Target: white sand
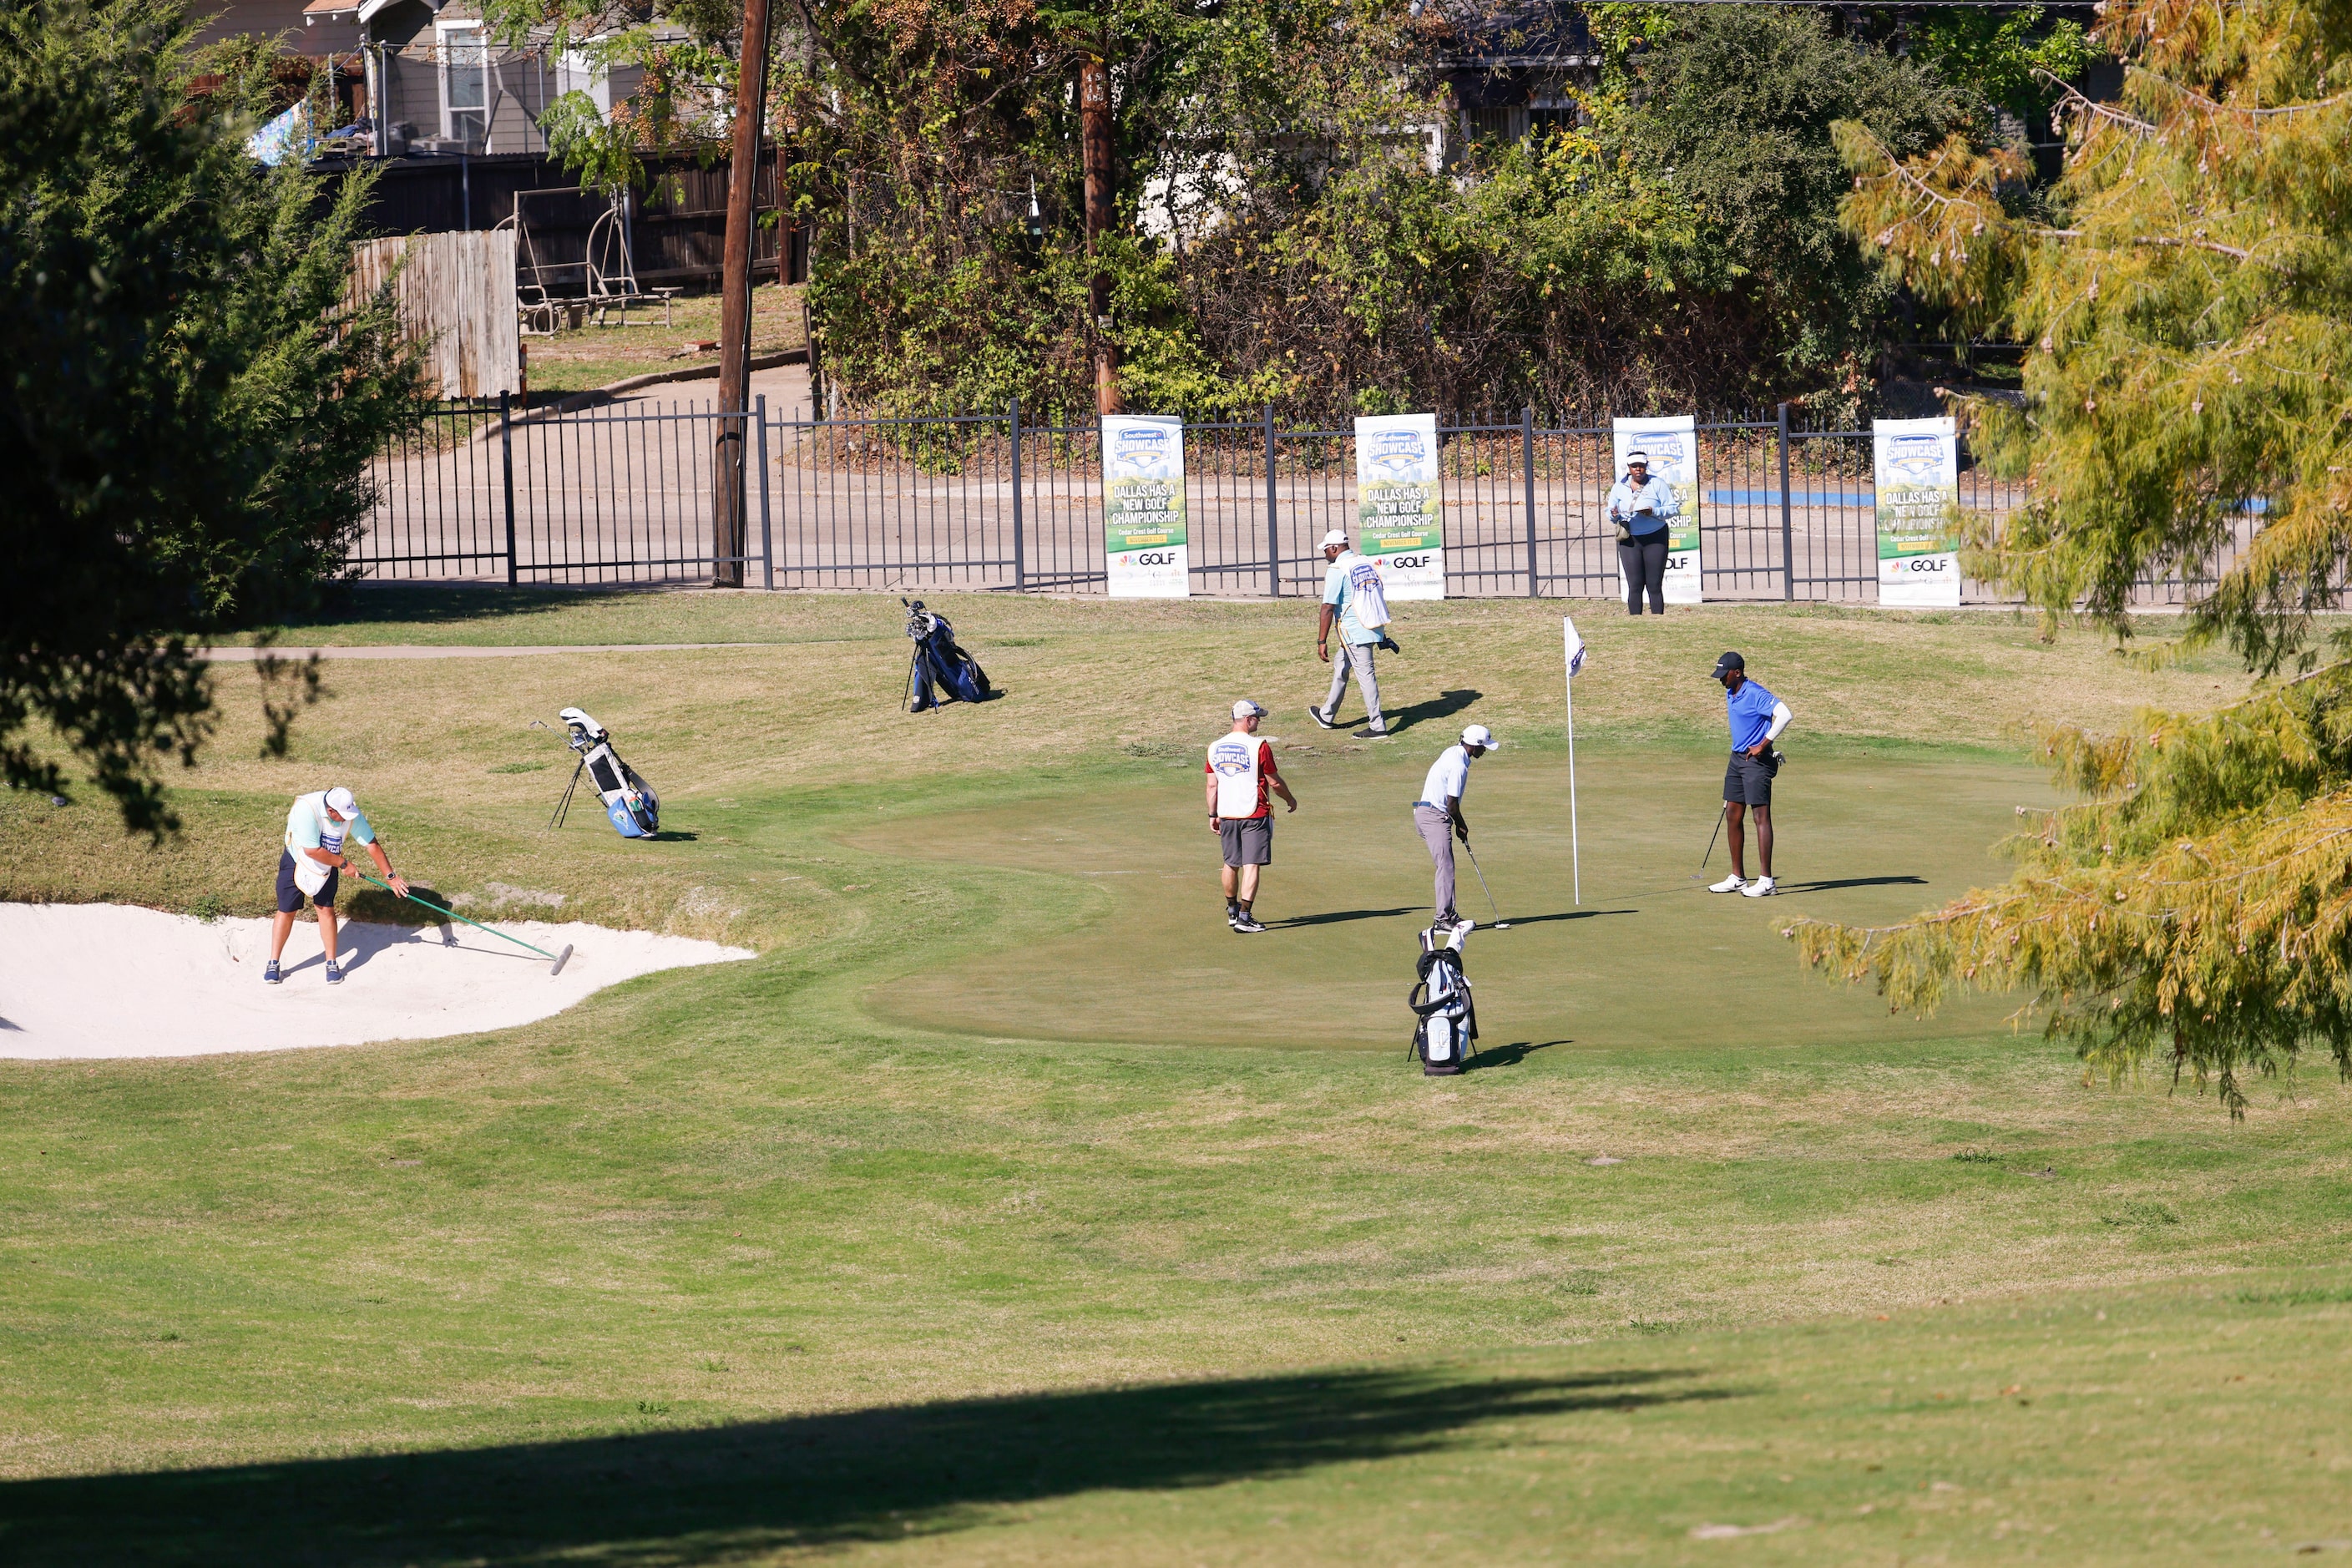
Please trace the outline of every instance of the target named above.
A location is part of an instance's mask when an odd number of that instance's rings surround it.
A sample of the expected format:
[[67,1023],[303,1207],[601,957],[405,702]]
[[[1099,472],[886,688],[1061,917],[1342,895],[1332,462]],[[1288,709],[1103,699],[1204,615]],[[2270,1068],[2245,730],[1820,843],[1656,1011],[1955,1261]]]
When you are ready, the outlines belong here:
[[443,930],[344,922],[339,932],[344,983],[327,984],[318,927],[298,921],[285,951],[283,984],[264,984],[270,921],[226,919],[212,922],[129,906],[0,904],[0,1058],[160,1057],[350,1045],[380,1040],[435,1037],[509,1027],[552,1016],[609,984],[658,970],[754,957],[751,952],[697,940],[580,923],[496,922],[505,931],[551,952],[576,948],[560,975],[551,976],[549,962],[467,925],[454,924],[455,946],[445,945]]

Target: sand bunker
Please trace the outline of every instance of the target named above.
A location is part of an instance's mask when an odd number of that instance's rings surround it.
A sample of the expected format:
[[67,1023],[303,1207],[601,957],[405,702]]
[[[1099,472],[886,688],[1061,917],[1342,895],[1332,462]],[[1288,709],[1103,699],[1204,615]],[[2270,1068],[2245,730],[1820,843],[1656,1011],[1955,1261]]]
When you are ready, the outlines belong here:
[[501,928],[551,952],[576,947],[561,975],[550,976],[548,962],[470,927],[419,928],[347,922],[340,929],[343,984],[327,984],[317,926],[299,922],[285,950],[283,984],[263,983],[270,921],[225,919],[212,922],[129,906],[0,904],[0,1058],[158,1057],[349,1045],[382,1040],[443,1037],[512,1026],[547,1017],[619,981],[663,969],[751,958],[753,952],[708,942],[578,923],[503,922]]

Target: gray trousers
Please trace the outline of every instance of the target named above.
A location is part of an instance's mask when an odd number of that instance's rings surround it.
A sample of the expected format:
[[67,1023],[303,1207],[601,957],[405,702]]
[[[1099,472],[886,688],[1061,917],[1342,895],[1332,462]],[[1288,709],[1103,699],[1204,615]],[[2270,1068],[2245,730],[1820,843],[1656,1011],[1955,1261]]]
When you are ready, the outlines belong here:
[[1442,808],[1417,803],[1412,810],[1415,826],[1430,853],[1434,866],[1434,893],[1436,912],[1443,917],[1454,914],[1455,867],[1453,849],[1452,818]]
[[1330,688],[1323,710],[1326,719],[1337,723],[1339,704],[1345,692],[1349,673],[1352,670],[1368,711],[1368,727],[1378,732],[1385,731],[1374,660],[1375,645],[1350,644],[1341,641],[1344,658],[1333,659]]

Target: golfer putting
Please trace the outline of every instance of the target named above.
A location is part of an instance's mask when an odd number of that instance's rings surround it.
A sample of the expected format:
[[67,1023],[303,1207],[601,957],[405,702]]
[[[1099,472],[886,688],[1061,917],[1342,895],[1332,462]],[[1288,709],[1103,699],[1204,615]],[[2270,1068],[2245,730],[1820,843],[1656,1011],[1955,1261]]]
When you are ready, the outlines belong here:
[[1264,867],[1271,864],[1273,828],[1269,792],[1279,795],[1291,813],[1297,809],[1296,798],[1278,773],[1269,742],[1256,735],[1266,709],[1245,698],[1233,703],[1231,731],[1207,748],[1205,793],[1210,826],[1221,837],[1223,864],[1222,882],[1229,927],[1240,935],[1262,932],[1265,928],[1255,920],[1253,909]]
[[1421,798],[1413,805],[1414,826],[1433,860],[1435,915],[1432,929],[1459,930],[1469,924],[1455,911],[1455,868],[1452,843],[1457,836],[1465,847],[1469,845],[1469,827],[1461,809],[1472,763],[1497,744],[1490,731],[1482,725],[1472,725],[1463,730],[1458,742],[1444,751],[1426,774]]
[[[1390,738],[1381,707],[1375,662],[1375,649],[1384,647],[1395,652],[1396,645],[1384,631],[1390,616],[1377,564],[1352,552],[1345,531],[1332,529],[1322,540],[1322,552],[1328,563],[1318,622],[1317,647],[1318,661],[1334,664],[1327,701],[1308,710],[1319,728],[1337,729],[1339,709],[1351,669],[1368,710],[1367,727],[1352,731],[1357,739],[1381,740]],[[1333,661],[1328,644],[1335,619],[1341,634],[1341,660]]]
[[[1770,812],[1772,785],[1780,760],[1771,744],[1791,721],[1791,710],[1765,687],[1747,677],[1743,655],[1728,650],[1719,657],[1710,677],[1725,686],[1731,749],[1724,786],[1724,818],[1732,868],[1728,877],[1710,886],[1708,891],[1756,897],[1771,896],[1778,890],[1772,869],[1774,836]],[[1751,814],[1755,822],[1760,877],[1752,882],[1746,879],[1743,823]]]
[[343,852],[347,840],[366,846],[392,891],[408,898],[408,883],[396,874],[375,832],[348,788],[338,786],[298,796],[289,812],[277,881],[277,909],[264,981],[273,984],[282,983],[279,960],[305,897],[309,898],[317,914],[325,957],[325,978],[330,984],[341,984],[343,976],[338,963],[338,923],[334,905],[342,868],[357,868]]

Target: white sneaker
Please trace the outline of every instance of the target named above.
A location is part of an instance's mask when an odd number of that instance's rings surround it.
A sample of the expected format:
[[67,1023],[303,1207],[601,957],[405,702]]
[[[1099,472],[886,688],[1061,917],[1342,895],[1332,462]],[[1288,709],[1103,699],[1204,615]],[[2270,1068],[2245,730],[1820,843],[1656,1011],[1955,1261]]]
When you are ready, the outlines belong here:
[[1744,891],[1746,884],[1741,877],[1735,873],[1710,886],[1707,890],[1714,893],[1729,893]]
[[1748,898],[1757,898],[1773,896],[1777,890],[1776,881],[1772,877],[1767,876],[1758,879],[1739,890]]

